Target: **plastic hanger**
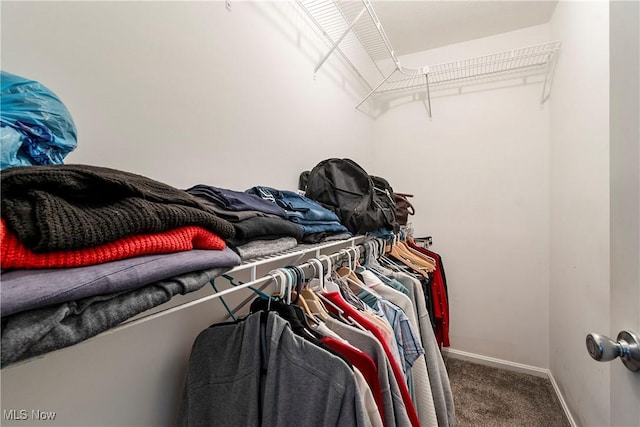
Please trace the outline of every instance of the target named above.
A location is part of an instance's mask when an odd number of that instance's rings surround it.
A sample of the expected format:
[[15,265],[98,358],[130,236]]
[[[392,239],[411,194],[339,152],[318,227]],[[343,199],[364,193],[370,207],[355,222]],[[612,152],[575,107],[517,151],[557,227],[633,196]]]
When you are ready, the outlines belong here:
[[353,251],[353,256],[354,254],[353,261],[353,267],[350,269],[354,270],[357,264],[358,265],[359,265],[360,255],[361,257],[360,248],[359,246],[354,246],[348,249],[351,251]]
[[[324,269],[321,262],[317,259],[313,258],[308,260],[308,261],[312,266],[314,270],[314,275],[317,276],[320,289],[320,292],[326,292],[326,290],[324,280]],[[318,267],[317,269],[315,268]]]
[[[322,281],[325,292],[340,292],[340,287],[331,280],[327,280],[327,276],[321,268]],[[328,265],[327,272],[332,272],[332,263],[330,257],[325,255],[321,255],[317,258],[322,261],[326,259]],[[323,262],[320,262],[321,267]]]
[[[268,275],[273,277],[277,277],[281,280],[275,280],[278,285],[278,298],[284,301],[287,296],[289,284],[286,275],[279,269],[270,271]],[[289,299],[287,303],[290,303],[290,299]]]
[[348,258],[348,266],[350,270],[354,267],[352,267],[351,255],[348,249],[343,249],[338,253],[342,254],[346,254]]
[[[320,287],[319,292],[316,293],[319,299],[327,305],[332,307],[336,312],[339,319],[345,323],[358,328],[364,330],[364,328],[356,322],[352,321],[347,317],[345,312],[339,307],[323,295],[324,292],[328,292],[326,287],[326,283],[324,279],[324,269],[322,263],[317,259],[313,258],[308,261],[314,268],[314,273],[320,277],[318,282]],[[335,284],[332,284],[337,288],[336,293],[341,296],[339,287]],[[316,265],[318,268],[316,271]]]
[[287,277],[288,292],[287,293],[287,301],[290,305],[292,300],[293,296],[294,285],[297,285],[297,276],[293,270],[286,267],[278,269]]

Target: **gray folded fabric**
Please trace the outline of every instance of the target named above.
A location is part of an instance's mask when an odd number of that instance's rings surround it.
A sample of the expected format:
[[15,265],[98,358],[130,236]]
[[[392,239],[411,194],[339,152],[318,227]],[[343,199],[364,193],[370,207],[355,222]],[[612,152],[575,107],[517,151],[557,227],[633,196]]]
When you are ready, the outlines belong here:
[[23,311],[77,300],[88,297],[136,289],[152,283],[189,272],[222,267],[232,267],[240,264],[240,257],[228,247],[223,250],[196,250],[138,257],[90,266],[66,269],[26,270],[16,270],[3,273],[0,277],[0,312],[3,317]]
[[330,241],[346,240],[352,237],[353,237],[353,235],[349,233],[339,233],[337,234],[331,234],[326,236],[323,241],[327,242]]
[[1,347],[0,367],[25,359],[76,344],[107,330],[144,311],[169,301],[176,294],[185,294],[198,290],[215,278],[226,272],[230,268],[216,268],[185,274],[158,282],[139,289],[92,297],[65,303],[54,307],[31,310],[2,318]]
[[268,256],[291,249],[296,247],[298,243],[295,237],[284,237],[273,240],[256,240],[240,246],[236,247],[239,254],[243,261],[263,256]]

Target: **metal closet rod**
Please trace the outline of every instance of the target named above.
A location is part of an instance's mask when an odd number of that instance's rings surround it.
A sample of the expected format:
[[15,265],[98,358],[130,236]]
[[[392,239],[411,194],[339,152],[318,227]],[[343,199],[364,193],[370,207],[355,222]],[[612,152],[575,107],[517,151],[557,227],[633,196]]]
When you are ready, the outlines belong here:
[[[363,243],[357,245],[353,244],[327,256],[332,264],[337,264],[345,258],[351,257],[352,262],[359,261],[362,256],[362,249],[366,250]],[[240,284],[242,285],[231,284],[238,287],[227,290],[242,289],[249,287],[253,288],[259,293],[265,289],[278,276],[270,275],[271,272],[267,274],[267,281],[254,286],[253,283],[257,281]],[[310,279],[316,277],[318,273],[315,263],[311,261],[307,261],[301,264],[294,263],[303,273],[304,279]],[[231,310],[227,309],[228,313],[224,320],[229,319],[247,304],[256,297],[251,295]],[[328,264],[326,268],[323,262],[327,259],[321,255],[317,255],[313,259],[319,261],[324,268],[328,269]],[[350,254],[352,250],[358,250],[354,253],[352,258]],[[287,268],[285,265],[277,268]],[[357,260],[354,256],[358,256]]]
[[[121,324],[98,335],[99,336],[118,332],[133,326],[154,320],[160,317],[189,308],[196,305],[245,289],[252,287],[262,290],[274,280],[274,276],[266,275],[256,279],[255,275],[257,266],[280,261],[285,261],[298,256],[298,260],[303,256],[315,252],[317,258],[320,254],[321,250],[346,244],[350,245],[343,249],[358,247],[364,245],[354,243],[357,241],[361,242],[365,240],[365,236],[357,236],[345,241],[337,241],[326,244],[311,247],[287,253],[277,255],[273,257],[263,259],[236,267],[226,273],[228,275],[249,269],[251,273],[251,280],[240,285],[176,306]],[[337,252],[328,256],[335,257],[346,254]],[[298,264],[296,259],[292,264]],[[300,266],[307,264],[312,265],[307,262]]]

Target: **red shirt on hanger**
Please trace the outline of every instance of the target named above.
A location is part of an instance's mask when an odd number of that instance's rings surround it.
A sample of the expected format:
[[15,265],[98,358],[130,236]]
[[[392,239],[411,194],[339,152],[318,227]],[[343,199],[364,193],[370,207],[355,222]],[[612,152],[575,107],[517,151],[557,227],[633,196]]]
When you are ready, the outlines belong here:
[[408,242],[409,246],[413,249],[436,260],[436,269],[432,274],[432,294],[434,311],[434,315],[436,322],[436,329],[435,333],[438,343],[445,347],[450,347],[449,330],[449,308],[446,289],[442,272],[443,270],[441,258],[438,254],[429,250],[416,245],[412,242]]
[[[363,327],[373,333],[382,346],[390,362],[394,376],[400,389],[401,395],[407,411],[407,413],[413,427],[420,427],[420,422],[415,408],[409,393],[404,375],[393,355],[386,341],[382,332],[377,325],[368,319],[359,312],[343,299],[339,292],[327,292],[322,294]],[[330,306],[326,308],[332,310]]]

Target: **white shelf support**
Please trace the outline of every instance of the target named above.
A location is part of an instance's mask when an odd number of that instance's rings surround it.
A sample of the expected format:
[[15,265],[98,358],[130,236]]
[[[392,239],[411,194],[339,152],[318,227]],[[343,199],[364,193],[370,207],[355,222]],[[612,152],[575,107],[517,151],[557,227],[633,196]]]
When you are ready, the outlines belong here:
[[428,118],[432,118],[431,98],[430,95],[429,76],[428,72],[425,72],[424,77],[425,75],[426,89],[427,104]]
[[376,92],[377,89],[381,86],[397,71],[399,71],[396,69],[392,72],[379,83],[375,88],[370,91],[367,95],[355,108],[358,109],[372,94]]
[[558,52],[550,53],[546,64],[545,71],[545,76],[543,85],[540,105],[542,105],[546,102],[550,95],[552,78],[555,70],[555,66],[557,58]]
[[317,72],[331,55],[338,47],[347,34],[352,31],[353,28],[357,22],[362,16],[367,9],[364,6],[355,18],[348,27],[325,55],[322,59],[316,66],[313,73],[317,73]]

